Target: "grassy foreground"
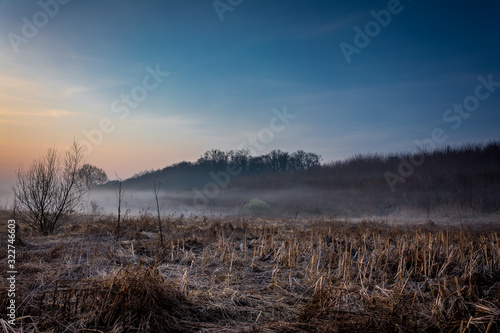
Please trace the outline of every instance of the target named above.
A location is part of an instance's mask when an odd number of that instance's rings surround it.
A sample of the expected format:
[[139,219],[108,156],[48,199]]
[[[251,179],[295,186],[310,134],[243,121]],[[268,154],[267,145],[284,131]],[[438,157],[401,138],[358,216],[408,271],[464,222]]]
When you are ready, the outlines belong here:
[[[0,319],[0,332],[343,332],[498,332],[500,317],[500,224],[465,225],[433,223],[389,224],[379,221],[364,221],[356,223],[318,219],[303,221],[276,219],[272,220],[208,217],[168,218],[163,219],[163,244],[160,243],[156,221],[151,215],[122,221],[118,242],[114,236],[115,224],[112,218],[84,219],[66,224],[57,235],[42,237],[34,235],[29,228],[21,224],[19,233],[25,244],[17,246],[17,325],[13,328]],[[7,305],[7,282],[2,278],[0,305],[3,310]],[[6,251],[2,250],[0,269],[6,273]],[[2,235],[6,233],[2,221]],[[0,317],[6,319],[4,309]]]

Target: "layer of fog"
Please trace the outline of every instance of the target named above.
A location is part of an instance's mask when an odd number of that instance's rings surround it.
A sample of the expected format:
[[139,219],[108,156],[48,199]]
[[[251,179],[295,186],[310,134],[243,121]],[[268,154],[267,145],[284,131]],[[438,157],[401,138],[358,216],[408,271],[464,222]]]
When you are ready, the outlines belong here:
[[[292,187],[284,189],[251,190],[247,189],[222,189],[217,193],[212,193],[201,190],[182,190],[177,191],[160,189],[159,196],[160,212],[162,216],[196,215],[201,216],[226,215],[237,216],[255,213],[247,209],[251,200],[257,198],[269,205],[269,210],[259,211],[263,215],[287,218],[304,218],[320,216],[337,218],[364,217],[418,217],[427,218],[431,216],[454,216],[469,212],[461,212],[454,208],[435,207],[430,213],[422,207],[416,206],[399,206],[394,203],[394,197],[389,193],[376,193],[370,192],[365,189],[330,189],[326,190],[301,187]],[[102,215],[117,215],[118,209],[118,200],[115,190],[96,189],[89,192],[75,212],[97,216]],[[153,190],[141,191],[124,188],[121,209],[122,216],[138,216],[146,214],[156,216],[157,208]],[[0,191],[0,209],[10,210],[13,205],[13,191]]]
[[[171,191],[161,190],[159,196],[160,211],[162,215],[212,215],[217,214],[237,216],[242,215],[251,215],[257,213],[262,215],[289,218],[297,217],[302,218],[322,216],[336,218],[368,216],[386,217],[390,215],[424,217],[429,214],[424,209],[417,207],[413,208],[395,205],[391,193],[373,193],[360,189],[332,189],[324,190],[315,188],[299,187],[259,190],[238,189],[234,188],[221,190],[217,194],[198,190]],[[157,211],[155,197],[152,191],[134,191],[124,189],[121,210],[122,214],[135,215],[149,214],[156,215]],[[115,192],[111,190],[93,191],[87,201],[86,213],[92,213],[90,201],[97,203],[100,213],[116,215],[118,210],[118,200]],[[269,209],[249,211],[251,199],[261,199]],[[453,212],[436,212],[436,214],[445,215],[453,214]]]
[[14,196],[12,191],[11,191],[0,189],[0,209],[8,210],[12,208],[13,200]]
[[[304,203],[319,194],[317,190],[303,189],[273,190],[267,190],[263,191],[231,189],[222,190],[216,195],[198,190],[168,191],[163,190],[159,192],[158,197],[161,215],[212,215],[216,214],[233,215],[243,214],[247,212],[246,207],[252,199],[260,199],[269,205],[269,210],[263,213],[269,214],[278,213],[277,208],[283,208],[287,203],[290,208],[287,215],[297,215],[297,211],[301,210],[300,203]],[[153,191],[125,190],[123,192],[121,212],[130,215],[157,214],[157,206]],[[118,199],[115,191],[109,190],[95,190],[86,198],[85,211],[92,214],[92,202],[94,202],[94,213],[97,204],[100,213],[117,215],[118,209]],[[283,209],[278,212],[283,215]],[[295,201],[299,205],[293,205]]]

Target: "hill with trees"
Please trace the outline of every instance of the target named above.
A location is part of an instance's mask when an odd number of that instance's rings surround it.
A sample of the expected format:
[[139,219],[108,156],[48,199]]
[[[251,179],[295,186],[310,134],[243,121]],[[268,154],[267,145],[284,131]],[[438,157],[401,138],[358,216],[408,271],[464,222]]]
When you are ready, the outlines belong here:
[[[162,183],[162,189],[167,192],[177,192],[177,196],[163,195],[173,210],[179,202],[184,206],[199,208],[214,211],[235,212],[254,198],[259,198],[270,206],[269,214],[325,214],[338,216],[376,215],[383,216],[396,213],[431,215],[435,213],[443,215],[470,214],[495,212],[500,209],[500,142],[491,142],[486,144],[468,144],[456,147],[448,146],[429,151],[421,150],[411,153],[373,154],[358,154],[346,159],[322,164],[320,155],[301,151],[292,153],[276,150],[262,156],[251,156],[248,151],[223,151],[215,149],[205,152],[196,162],[181,162],[156,171],[143,172],[122,182],[127,190],[151,190],[154,183]],[[112,188],[114,183],[109,182],[101,188]]]
[[[153,182],[162,183],[167,188],[171,190],[182,190],[191,189],[204,186],[208,182],[214,181],[209,174],[234,169],[237,173],[236,178],[266,174],[267,173],[281,173],[303,171],[310,169],[319,167],[321,158],[320,156],[314,153],[310,153],[300,150],[293,153],[284,152],[280,150],[274,150],[267,154],[256,156],[251,156],[248,150],[228,151],[226,152],[218,149],[214,149],[205,152],[196,162],[188,162],[184,161],[158,170],[143,171],[124,181],[127,188],[135,190],[150,190]],[[114,182],[111,182],[104,187],[108,187]]]

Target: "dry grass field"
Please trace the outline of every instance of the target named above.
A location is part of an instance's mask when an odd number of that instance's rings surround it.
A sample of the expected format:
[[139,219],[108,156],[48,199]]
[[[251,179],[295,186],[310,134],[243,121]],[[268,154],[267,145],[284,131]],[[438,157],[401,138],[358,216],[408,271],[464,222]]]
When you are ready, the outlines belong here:
[[[17,245],[17,323],[15,327],[2,320],[0,327],[1,332],[441,332],[499,332],[500,315],[500,225],[497,218],[493,223],[417,222],[396,224],[376,220],[355,222],[318,219],[303,220],[206,217],[170,217],[163,220],[163,245],[158,235],[157,220],[150,215],[122,220],[119,239],[114,238],[115,222],[111,217],[95,219],[83,218],[67,223],[54,235],[41,237],[21,223],[19,230],[24,245]],[[6,282],[3,278],[0,294],[1,309],[7,308]],[[6,251],[2,249],[0,270],[6,272]],[[2,235],[7,234],[2,221]]]

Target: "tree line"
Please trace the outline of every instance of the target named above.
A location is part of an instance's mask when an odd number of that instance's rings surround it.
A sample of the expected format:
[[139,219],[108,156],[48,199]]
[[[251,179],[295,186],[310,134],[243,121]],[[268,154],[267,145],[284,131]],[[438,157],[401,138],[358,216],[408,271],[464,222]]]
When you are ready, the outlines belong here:
[[[153,181],[163,182],[166,188],[173,189],[185,189],[196,188],[204,185],[211,180],[208,173],[226,170],[228,167],[240,170],[237,178],[241,178],[245,176],[257,176],[263,174],[277,174],[295,172],[301,172],[314,169],[321,166],[321,156],[315,153],[299,150],[291,153],[280,150],[274,150],[266,154],[256,156],[252,156],[248,150],[233,150],[225,151],[218,149],[211,149],[202,154],[196,161],[192,162],[185,161],[173,164],[162,169],[143,171],[136,174],[125,182],[129,188],[142,189],[149,189]],[[107,185],[110,189],[112,184]]]
[[216,149],[212,149],[205,152],[195,163],[212,170],[225,169],[229,166],[240,167],[244,174],[256,174],[266,172],[278,172],[301,171],[320,166],[321,155],[301,150],[291,153],[279,150],[274,150],[267,154],[256,156],[251,156],[249,150],[224,151]]

